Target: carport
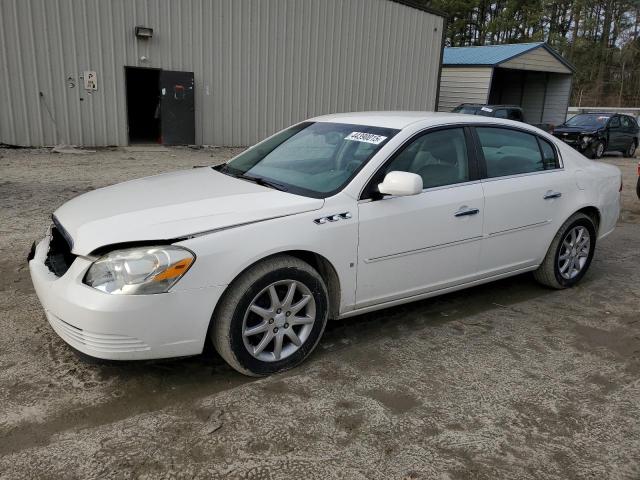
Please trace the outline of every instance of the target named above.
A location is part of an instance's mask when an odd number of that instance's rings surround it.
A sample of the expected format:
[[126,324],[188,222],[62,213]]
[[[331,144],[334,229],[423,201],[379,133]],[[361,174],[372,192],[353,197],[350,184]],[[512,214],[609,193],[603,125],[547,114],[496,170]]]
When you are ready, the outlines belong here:
[[518,105],[522,108],[527,122],[534,124],[560,124],[564,122],[569,102],[574,67],[544,42],[470,47],[448,47],[444,51],[438,107],[438,111],[450,111],[461,103],[500,104]]

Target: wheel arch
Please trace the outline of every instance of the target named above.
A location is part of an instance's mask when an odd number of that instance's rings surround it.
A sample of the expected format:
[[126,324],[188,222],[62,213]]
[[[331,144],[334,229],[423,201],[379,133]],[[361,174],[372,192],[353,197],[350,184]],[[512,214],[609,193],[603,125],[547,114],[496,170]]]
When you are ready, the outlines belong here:
[[596,229],[596,233],[599,234],[599,230],[601,219],[601,212],[597,207],[593,206],[586,206],[577,210],[567,217],[567,219],[573,215],[577,213],[582,213],[586,215],[591,218],[594,223]]
[[[560,230],[567,220],[577,213],[581,213],[586,215],[591,218],[594,223],[596,231],[596,238],[598,237],[601,218],[600,210],[596,207],[591,205],[587,205],[580,208],[572,212],[564,218],[554,235]],[[552,237],[547,244],[545,251],[545,254],[550,247],[553,241]]]
[[239,272],[227,286],[220,298],[214,310],[209,328],[210,330],[213,319],[222,299],[239,277],[256,265],[271,258],[279,256],[288,255],[299,259],[316,269],[325,283],[329,297],[329,318],[331,319],[339,317],[341,297],[341,284],[339,276],[333,264],[324,256],[315,252],[308,250],[292,249],[294,250],[285,250],[269,254],[254,261]]

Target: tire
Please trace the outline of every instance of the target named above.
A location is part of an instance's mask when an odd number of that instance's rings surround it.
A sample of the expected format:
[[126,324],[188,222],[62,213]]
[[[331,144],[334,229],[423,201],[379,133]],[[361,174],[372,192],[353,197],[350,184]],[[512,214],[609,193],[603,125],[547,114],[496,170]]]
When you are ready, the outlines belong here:
[[633,158],[635,155],[635,151],[637,147],[636,142],[634,139],[630,144],[628,148],[623,152],[623,156],[627,158]]
[[[592,219],[587,215],[580,213],[575,213],[561,227],[554,238],[540,267],[534,273],[535,280],[544,285],[556,289],[563,289],[573,287],[582,279],[588,270],[594,255],[597,237],[596,228]],[[580,266],[579,270],[571,265],[572,253],[585,253],[585,249],[580,247],[571,250],[567,249],[566,241],[571,242],[573,232],[581,230],[588,232],[588,248],[585,256],[575,256]],[[567,260],[559,258],[568,251],[569,252]],[[577,244],[581,244],[582,240],[578,239]]]
[[[251,267],[237,278],[225,293],[214,313],[209,335],[216,350],[229,365],[240,373],[250,376],[265,376],[295,367],[309,356],[321,338],[327,322],[329,301],[326,287],[320,274],[308,264],[297,258],[285,254],[267,259]],[[292,300],[287,299],[294,284]],[[277,299],[273,298],[274,291]],[[314,321],[309,323],[312,316]]]
[[606,147],[605,146],[604,142],[603,142],[599,140],[594,143],[591,148],[591,153],[590,158],[595,159],[600,159],[603,155]]

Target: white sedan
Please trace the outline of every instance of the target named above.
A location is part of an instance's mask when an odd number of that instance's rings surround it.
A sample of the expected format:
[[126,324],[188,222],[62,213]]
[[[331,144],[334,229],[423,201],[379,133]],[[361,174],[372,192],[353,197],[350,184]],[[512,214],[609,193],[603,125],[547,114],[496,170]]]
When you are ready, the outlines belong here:
[[305,121],[276,134],[222,165],[142,178],[83,194],[58,208],[47,236],[31,250],[29,266],[35,289],[53,329],[76,350],[104,359],[151,359],[199,354],[209,339],[230,366],[247,375],[267,375],[302,363],[319,342],[328,319],[344,318],[531,271],[540,282],[552,288],[572,287],[587,273],[597,242],[613,230],[619,215],[621,175],[617,168],[589,160],[548,134],[524,124],[492,118],[417,112],[369,112],[329,115]]

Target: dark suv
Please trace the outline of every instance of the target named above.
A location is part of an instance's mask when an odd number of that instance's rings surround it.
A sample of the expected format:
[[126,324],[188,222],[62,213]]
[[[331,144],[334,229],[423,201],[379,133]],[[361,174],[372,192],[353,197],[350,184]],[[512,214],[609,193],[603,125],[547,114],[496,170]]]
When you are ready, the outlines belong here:
[[521,107],[512,105],[490,105],[465,103],[458,106],[452,110],[452,113],[457,113],[478,115],[512,120],[524,122],[524,116]]
[[603,113],[584,113],[576,115],[554,129],[553,134],[555,136],[590,158],[600,158],[607,151],[621,151],[625,157],[633,157],[639,142],[639,133],[640,129],[636,120],[631,116],[613,113],[601,112]]

